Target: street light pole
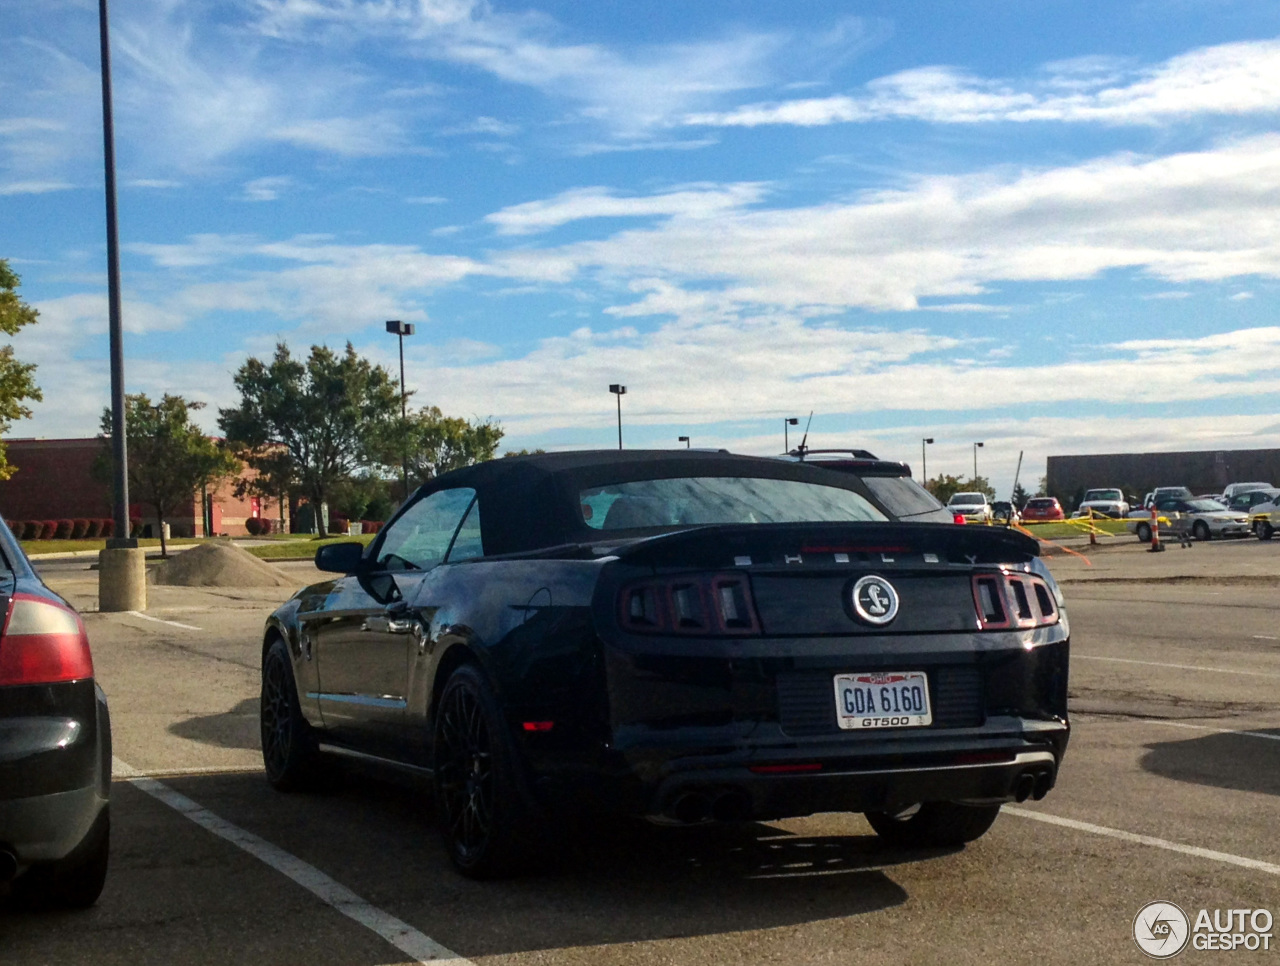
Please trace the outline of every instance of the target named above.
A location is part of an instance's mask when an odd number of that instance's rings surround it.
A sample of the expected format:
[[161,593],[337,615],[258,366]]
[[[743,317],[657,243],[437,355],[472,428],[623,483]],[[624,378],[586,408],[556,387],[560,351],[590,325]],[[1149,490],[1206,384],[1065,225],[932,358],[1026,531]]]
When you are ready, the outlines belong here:
[[[416,327],[411,323],[406,323],[399,320],[389,320],[385,322],[387,332],[398,336],[399,350],[400,380],[402,416],[402,431],[406,431],[407,421],[404,358],[403,347],[403,338],[407,335],[413,335]],[[404,447],[402,451],[402,485],[404,492],[404,498],[408,500],[407,465],[407,451],[408,443],[406,438],[403,443]]]
[[934,438],[922,438],[922,485],[926,485],[928,480],[927,473],[926,444],[934,444]]
[[686,449],[689,449],[691,444],[689,436],[679,436],[677,441],[682,441],[686,443]]
[[973,445],[973,451],[974,479],[976,483],[978,477],[977,460],[977,449],[984,447],[984,442],[975,442]]
[[621,401],[621,395],[626,394],[627,390],[626,385],[615,384],[611,384],[609,388],[610,392],[616,395],[617,401],[618,450],[623,449],[622,440]]
[[784,420],[784,455],[789,454],[789,448],[788,427],[798,425],[798,417],[786,417]]
[[123,346],[121,309],[118,225],[108,7],[107,0],[99,0],[101,79],[103,118],[109,308],[109,344],[112,423],[113,536],[106,545],[113,548],[134,548],[137,544],[130,535]]

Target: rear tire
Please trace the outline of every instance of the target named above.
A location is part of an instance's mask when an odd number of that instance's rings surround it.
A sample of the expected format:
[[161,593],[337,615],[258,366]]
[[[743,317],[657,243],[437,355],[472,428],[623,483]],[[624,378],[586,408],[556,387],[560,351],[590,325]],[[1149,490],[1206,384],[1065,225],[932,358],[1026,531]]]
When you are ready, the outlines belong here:
[[1192,529],[1192,534],[1195,539],[1199,541],[1209,541],[1212,535],[1208,524],[1203,521],[1196,521]]
[[1000,809],[999,804],[974,806],[950,802],[926,802],[917,808],[894,814],[883,812],[866,812],[865,817],[879,836],[891,845],[908,848],[959,846],[975,840],[988,831],[998,816]]
[[522,795],[518,777],[518,760],[496,698],[485,678],[477,668],[465,663],[452,673],[441,694],[434,727],[434,785],[436,818],[449,856],[457,870],[469,878],[490,879],[521,871],[531,858],[534,828]]
[[267,779],[277,790],[289,792],[314,788],[321,773],[315,734],[301,713],[290,655],[285,642],[277,638],[269,648],[263,662],[260,707],[261,746]]
[[1140,542],[1147,543],[1151,542],[1151,528],[1149,524],[1144,522],[1137,525],[1135,532]]
[[1274,535],[1274,529],[1267,521],[1258,521],[1255,525],[1255,533],[1258,539],[1265,541],[1271,540]]

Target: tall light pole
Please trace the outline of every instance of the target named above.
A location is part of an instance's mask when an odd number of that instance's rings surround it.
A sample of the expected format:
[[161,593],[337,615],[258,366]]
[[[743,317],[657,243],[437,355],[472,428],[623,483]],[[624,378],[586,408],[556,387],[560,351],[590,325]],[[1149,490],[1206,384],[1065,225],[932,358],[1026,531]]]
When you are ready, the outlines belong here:
[[[407,430],[407,421],[403,337],[415,334],[415,324],[403,322],[399,320],[389,320],[385,323],[387,333],[398,335],[399,349],[400,379],[402,418],[402,432]],[[408,444],[406,435],[402,452],[402,484],[404,492],[404,498],[408,500],[407,465],[407,450]]]
[[609,387],[609,391],[617,396],[617,401],[618,447],[620,451],[623,447],[622,442],[621,403],[621,396],[627,392],[626,385],[612,384]]
[[789,448],[788,427],[798,425],[798,417],[786,417],[784,420],[784,455],[789,453]]
[[138,545],[130,536],[123,349],[120,289],[120,278],[114,138],[108,7],[107,0],[99,0],[101,79],[103,122],[109,306],[109,341],[112,423],[113,536],[107,547],[132,548]]
[[973,459],[974,470],[973,472],[975,482],[978,478],[977,459],[977,449],[984,447],[984,442],[974,442],[973,447]]
[[922,438],[922,485],[926,485],[928,480],[927,473],[926,446],[934,443],[934,438]]
[[679,436],[677,441],[682,441],[686,443],[686,449],[690,448],[691,442],[689,436]]

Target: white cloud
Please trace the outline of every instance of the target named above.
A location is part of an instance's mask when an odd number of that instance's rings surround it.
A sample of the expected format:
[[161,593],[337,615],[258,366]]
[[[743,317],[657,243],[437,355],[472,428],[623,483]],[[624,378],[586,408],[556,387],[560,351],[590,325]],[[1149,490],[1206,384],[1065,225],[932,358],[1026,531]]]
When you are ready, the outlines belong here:
[[[803,208],[721,208],[710,218],[687,217],[668,195],[621,199],[597,187],[511,208],[490,217],[507,219],[506,230],[525,231],[592,214],[670,214],[662,224],[553,248],[515,250],[490,256],[494,271],[526,279],[563,283],[590,269],[625,278],[663,278],[677,284],[715,285],[739,304],[914,310],[924,298],[970,302],[1000,281],[1085,280],[1115,269],[1139,270],[1173,282],[1214,281],[1250,275],[1280,276],[1280,137],[1269,135],[1199,152],[1150,159],[1121,154],[1065,168],[1022,171],[997,170],[961,176],[924,178],[909,187]],[[737,200],[706,186],[699,190],[715,202]]]
[[693,185],[661,194],[642,197],[620,197],[605,187],[591,187],[570,190],[550,199],[510,206],[485,217],[485,221],[496,225],[500,234],[525,234],[543,231],[582,219],[620,217],[670,216],[697,219],[713,217],[724,211],[753,204],[764,195],[765,185],[753,183],[740,183],[721,186]]
[[243,186],[242,200],[254,202],[272,201],[276,200],[281,192],[292,186],[293,179],[288,176],[267,176],[251,180]]
[[1250,291],[1241,291],[1229,296],[1229,301],[1246,301],[1254,298],[1254,293]]
[[17,181],[6,183],[0,183],[0,195],[40,194],[71,189],[76,186],[62,181]]
[[810,126],[904,118],[940,123],[1021,122],[1039,121],[1147,124],[1202,115],[1239,116],[1280,112],[1280,39],[1231,43],[1189,51],[1153,67],[1123,71],[1117,62],[1084,59],[1047,65],[1042,76],[1018,81],[984,79],[944,66],[919,67],[870,81],[858,94],[753,104],[727,111],[689,114],[683,122],[690,125],[751,127],[770,124]]

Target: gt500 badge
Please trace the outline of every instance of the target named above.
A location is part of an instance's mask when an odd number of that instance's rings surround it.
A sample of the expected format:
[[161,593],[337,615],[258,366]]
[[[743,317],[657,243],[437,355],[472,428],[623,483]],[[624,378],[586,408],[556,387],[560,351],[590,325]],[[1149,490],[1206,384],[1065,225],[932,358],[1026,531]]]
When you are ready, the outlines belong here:
[[853,586],[851,594],[853,608],[858,616],[868,623],[878,626],[887,625],[895,619],[899,608],[899,597],[894,587],[884,578],[872,574],[858,580]]

